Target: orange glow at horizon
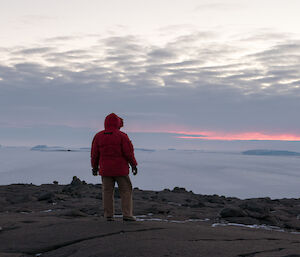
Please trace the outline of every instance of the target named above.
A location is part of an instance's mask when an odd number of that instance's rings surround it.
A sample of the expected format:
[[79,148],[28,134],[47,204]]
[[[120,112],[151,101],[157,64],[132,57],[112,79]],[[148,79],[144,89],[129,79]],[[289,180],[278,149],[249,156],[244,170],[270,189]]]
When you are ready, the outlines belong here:
[[271,134],[259,132],[255,132],[233,133],[226,133],[207,131],[197,132],[175,131],[170,131],[170,133],[180,134],[176,138],[189,139],[193,139],[214,140],[229,140],[227,141],[234,140],[268,140],[289,141],[300,141],[300,135],[288,134]]

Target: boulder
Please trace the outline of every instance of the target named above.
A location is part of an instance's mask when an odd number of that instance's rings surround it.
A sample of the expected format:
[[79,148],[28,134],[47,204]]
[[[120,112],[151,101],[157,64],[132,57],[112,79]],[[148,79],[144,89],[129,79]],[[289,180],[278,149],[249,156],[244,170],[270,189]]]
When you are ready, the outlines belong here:
[[269,216],[270,214],[270,209],[267,205],[263,203],[259,203],[255,201],[249,200],[251,201],[246,201],[239,205],[240,208],[249,216],[255,218],[262,219]]
[[220,216],[223,218],[232,217],[243,217],[247,216],[245,212],[241,209],[237,207],[225,207],[227,208],[223,208],[220,212]]
[[71,185],[74,186],[82,185],[83,184],[81,180],[76,176],[73,176],[73,178],[71,182]]

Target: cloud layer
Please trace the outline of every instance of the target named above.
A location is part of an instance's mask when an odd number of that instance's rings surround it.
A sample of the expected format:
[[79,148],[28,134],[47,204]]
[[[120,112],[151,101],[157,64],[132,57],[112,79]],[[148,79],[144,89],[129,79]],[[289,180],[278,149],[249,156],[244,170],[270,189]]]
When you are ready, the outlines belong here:
[[94,39],[92,46],[72,47],[73,37],[51,38],[43,43],[28,47],[16,47],[0,49],[3,54],[0,66],[0,111],[2,127],[21,127],[41,125],[64,125],[75,127],[101,128],[106,114],[115,112],[125,117],[128,130],[135,131],[216,131],[227,133],[260,132],[270,134],[290,133],[300,135],[300,121],[297,117],[300,109],[300,42],[287,35],[264,31],[258,34],[240,35],[224,40],[214,32],[206,31],[200,31],[176,37],[161,45],[155,44],[134,35],[103,37],[95,35],[86,35],[86,41],[90,36]]

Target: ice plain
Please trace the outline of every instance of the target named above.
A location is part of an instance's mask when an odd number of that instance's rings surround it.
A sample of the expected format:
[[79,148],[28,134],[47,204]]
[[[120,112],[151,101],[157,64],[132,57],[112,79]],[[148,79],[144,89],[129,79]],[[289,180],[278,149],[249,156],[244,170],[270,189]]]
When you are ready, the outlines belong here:
[[[183,187],[199,194],[214,194],[244,198],[262,197],[281,198],[300,198],[300,156],[258,156],[244,155],[239,151],[210,151],[188,150],[163,150],[145,151],[145,149],[136,149],[136,157],[139,163],[139,172],[137,176],[131,175],[133,186],[146,190],[162,190],[166,188]],[[0,147],[0,184],[5,185],[15,183],[32,183],[38,185],[57,181],[61,184],[66,184],[70,182],[73,176],[77,176],[88,183],[101,183],[101,178],[92,176],[90,165],[90,152],[86,149],[72,151],[32,151],[30,147]]]

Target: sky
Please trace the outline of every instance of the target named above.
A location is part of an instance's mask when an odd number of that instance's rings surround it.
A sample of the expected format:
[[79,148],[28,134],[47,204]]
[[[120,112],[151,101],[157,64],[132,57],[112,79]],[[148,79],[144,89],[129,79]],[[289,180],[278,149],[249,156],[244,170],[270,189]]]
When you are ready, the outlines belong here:
[[34,135],[48,134],[50,140],[60,134],[75,138],[82,136],[84,131],[90,133],[103,129],[103,121],[106,115],[114,112],[125,119],[125,132],[146,132],[169,133],[181,140],[300,140],[300,42],[299,17],[300,2],[296,0],[166,0],[113,0],[109,1],[95,0],[12,0],[8,1],[0,0],[0,144],[32,144]]

